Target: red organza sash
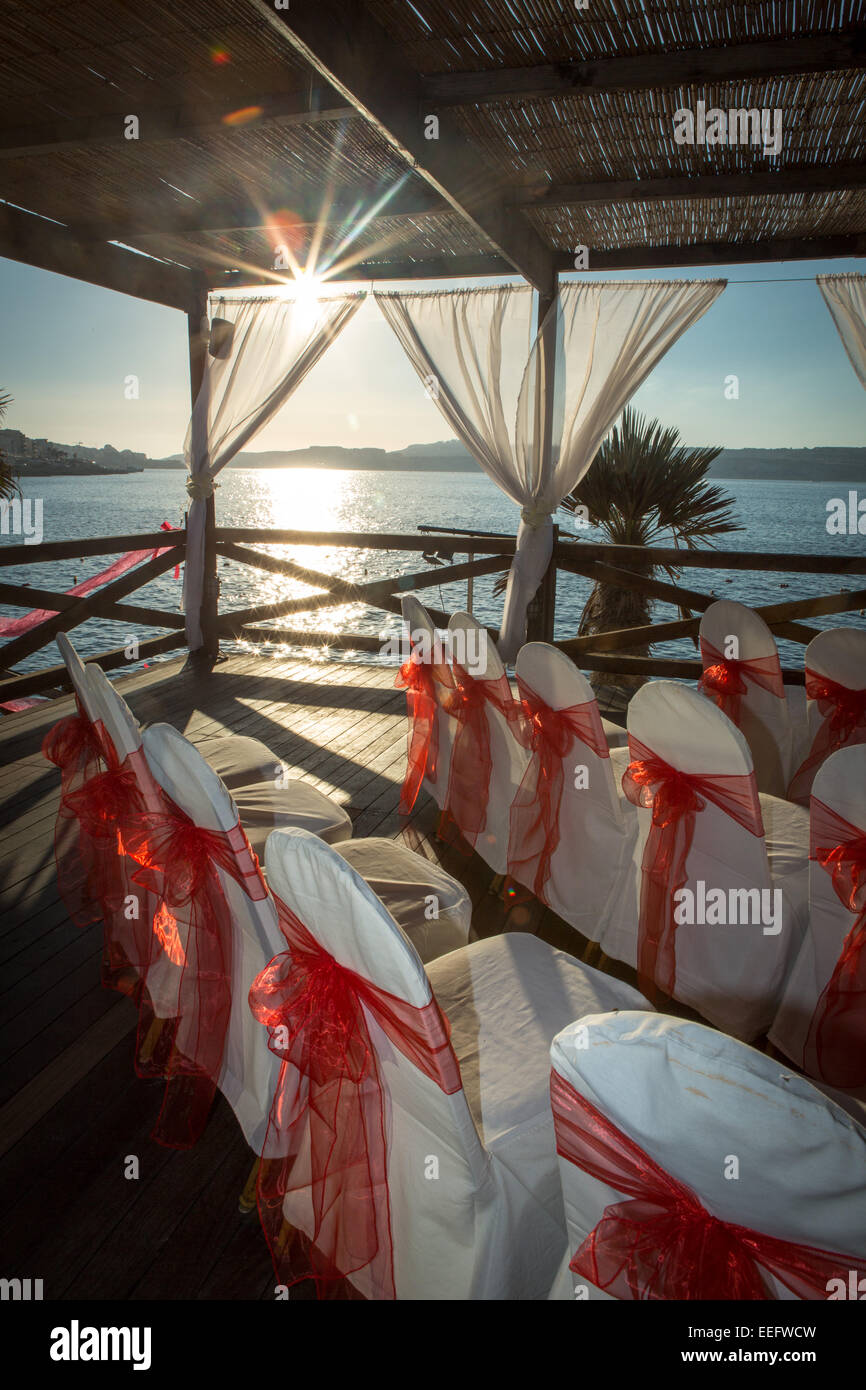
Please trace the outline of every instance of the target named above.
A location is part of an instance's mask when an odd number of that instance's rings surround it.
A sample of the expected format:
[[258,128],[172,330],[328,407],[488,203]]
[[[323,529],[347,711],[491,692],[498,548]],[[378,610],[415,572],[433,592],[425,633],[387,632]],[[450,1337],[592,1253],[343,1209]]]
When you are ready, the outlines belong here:
[[516,724],[520,716],[520,706],[514,701],[506,675],[490,680],[475,679],[454,662],[454,688],[447,695],[446,708],[457,720],[457,728],[452,745],[447,803],[448,811],[466,840],[473,845],[486,826],[492,760],[487,712],[489,707],[496,709],[507,719]]
[[788,799],[807,806],[814,777],[818,769],[830,754],[843,747],[866,742],[866,689],[854,690],[818,674],[807,667],[805,671],[805,685],[807,697],[816,702],[823,721],[814,738],[811,750],[791,780],[788,791]]
[[408,814],[414,805],[425,774],[435,781],[438,758],[438,725],[437,716],[438,704],[434,674],[431,664],[418,660],[414,654],[401,668],[395,681],[395,687],[406,689],[409,724],[407,758],[407,769],[401,793],[399,809],[401,814]]
[[[274,898],[289,950],[275,957],[253,982],[248,1001],[254,1017],[271,1031],[269,1048],[283,1060],[270,1114],[258,1185],[259,1211],[279,1282],[289,1284],[312,1275],[319,1289],[326,1283],[367,1269],[376,1298],[395,1298],[383,1087],[365,1013],[369,1013],[401,1054],[449,1095],[462,1089],[459,1067],[449,1042],[449,1027],[435,1000],[419,1009],[388,993],[335,962],[280,898]],[[309,1190],[313,1214],[310,1257],[314,1268],[299,1272],[289,1267],[282,1237],[284,1196],[291,1191]],[[296,1173],[294,1165],[302,1148],[305,1153]]]
[[652,809],[652,823],[643,853],[640,903],[637,970],[641,990],[653,994],[653,984],[670,997],[675,992],[676,976],[674,894],[687,883],[687,861],[694,834],[696,814],[710,801],[758,838],[764,833],[755,775],[686,774],[673,768],[633,736],[629,735],[630,763],[622,779],[623,792],[634,805]]
[[739,725],[742,697],[748,693],[748,681],[780,699],[786,698],[778,654],[747,660],[728,658],[702,635],[700,641],[704,670],[697,687],[713,700],[735,725]]
[[104,743],[96,726],[89,721],[76,700],[77,713],[61,720],[47,732],[42,745],[43,755],[61,772],[61,798],[55,825],[54,845],[58,887],[70,917],[80,928],[102,918],[102,905],[99,892],[101,876],[98,859],[92,839],[81,829],[78,811],[81,793],[99,773],[104,756]]
[[811,857],[831,875],[834,890],[845,908],[855,916],[830,979],[820,996],[811,1020],[804,1048],[803,1065],[807,1073],[837,1087],[850,1088],[866,1085],[866,833],[840,816],[813,796],[811,802]]
[[623,1195],[626,1199],[606,1207],[601,1219],[572,1257],[570,1270],[622,1300],[759,1300],[775,1298],[760,1271],[765,1269],[801,1299],[826,1299],[829,1279],[847,1278],[850,1270],[866,1273],[866,1260],[785,1241],[713,1216],[689,1187],[672,1177],[553,1070],[551,1074],[551,1095],[558,1154]]
[[[161,904],[153,923],[152,962],[156,963],[159,942],[165,955],[178,967],[177,1003],[173,1018],[162,1028],[158,1047],[150,1057],[137,1057],[137,1069],[143,1077],[164,1077],[167,1083],[160,1114],[151,1137],[167,1147],[186,1148],[195,1143],[205,1124],[221,1072],[231,1008],[232,950],[232,915],[216,868],[232,878],[253,902],[267,898],[267,891],[257,860],[239,823],[228,832],[209,831],[195,825],[169,798],[165,812],[143,812],[124,828],[123,849],[139,866],[133,880],[153,893]],[[139,1038],[146,1036],[145,1024],[155,1020],[147,1000],[143,1002]]]
[[517,677],[523,718],[514,733],[532,754],[511,807],[508,855],[508,873],[523,883],[531,882],[535,896],[543,901],[551,870],[551,862],[560,841],[559,817],[564,783],[563,759],[575,740],[585,744],[598,758],[609,758],[609,752],[595,698],[574,706],[557,709],[550,707],[525,681]]

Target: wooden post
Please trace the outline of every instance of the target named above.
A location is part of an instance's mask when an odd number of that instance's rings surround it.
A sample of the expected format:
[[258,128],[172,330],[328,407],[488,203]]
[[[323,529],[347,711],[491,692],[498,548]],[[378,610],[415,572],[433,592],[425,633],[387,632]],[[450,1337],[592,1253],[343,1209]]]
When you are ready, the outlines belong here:
[[[219,585],[217,569],[215,499],[213,495],[206,500],[205,529],[205,555],[200,622],[204,644],[196,656],[197,664],[210,666],[219,655],[218,616],[218,603]],[[207,288],[201,284],[194,293],[188,315],[188,329],[191,397],[191,408],[194,407],[205,376],[208,348],[208,334],[203,331],[202,322],[207,312]]]
[[[538,396],[537,408],[541,434],[540,450],[542,458],[546,459],[551,449],[555,376],[557,315],[552,314],[542,335],[539,368],[536,384]],[[554,631],[557,568],[554,556],[558,537],[558,527],[554,525],[553,532],[554,553],[547,570],[527,610],[526,640],[552,642]],[[542,326],[557,297],[558,276],[554,276],[552,287],[549,293],[539,292],[537,315],[537,331],[541,332]]]

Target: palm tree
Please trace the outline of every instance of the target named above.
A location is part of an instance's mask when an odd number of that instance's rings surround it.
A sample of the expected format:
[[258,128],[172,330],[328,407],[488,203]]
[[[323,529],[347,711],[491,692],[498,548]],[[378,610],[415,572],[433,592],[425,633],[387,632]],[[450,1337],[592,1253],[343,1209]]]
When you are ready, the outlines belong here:
[[[602,443],[586,475],[561,505],[570,513],[584,506],[591,522],[600,528],[607,542],[638,547],[662,544],[695,548],[721,534],[741,529],[732,512],[733,499],[719,488],[705,482],[708,469],[722,449],[715,447],[690,449],[682,445],[678,431],[648,419],[627,406],[620,421]],[[640,591],[598,582],[593,585],[579,624],[578,636],[649,624],[654,600]],[[643,678],[594,673],[591,681],[608,709],[624,706]],[[655,565],[649,561],[617,566],[653,578],[663,569],[674,582],[679,574],[676,568]],[[628,649],[628,655],[648,655],[649,647]],[[680,609],[684,617],[693,616],[687,608]]]
[[[0,500],[5,500],[20,494],[20,488],[13,475],[11,468],[1,450],[0,453]],[[0,425],[5,419],[6,413],[13,398],[8,393],[0,392]]]

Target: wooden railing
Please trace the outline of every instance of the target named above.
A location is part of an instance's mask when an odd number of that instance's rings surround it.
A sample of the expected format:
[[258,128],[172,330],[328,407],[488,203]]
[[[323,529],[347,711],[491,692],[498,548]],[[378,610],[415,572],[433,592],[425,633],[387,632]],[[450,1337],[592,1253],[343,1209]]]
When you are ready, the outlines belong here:
[[[330,646],[369,652],[379,652],[382,639],[369,633],[314,631],[275,623],[279,620],[357,603],[398,616],[402,594],[506,572],[515,550],[514,536],[425,526],[420,534],[304,531],[232,527],[214,529],[215,556],[310,585],[316,592],[232,611],[215,611],[215,625],[218,639]],[[530,609],[527,636],[552,641],[558,570],[633,590],[699,615],[719,596],[641,574],[650,565],[672,569],[702,569],[865,577],[849,590],[759,606],[757,610],[777,636],[805,644],[817,633],[807,619],[861,610],[866,604],[866,556],[780,554],[714,550],[647,549],[560,538],[556,533],[551,564]],[[127,596],[184,559],[186,532],[158,533],[0,547],[0,568],[171,546],[165,554],[145,562],[86,598],[0,582],[0,603],[54,611],[52,618],[0,647],[0,701],[65,686],[65,667],[56,665],[36,672],[15,675],[14,666],[51,642],[59,631],[68,631],[94,617],[169,629],[166,635],[141,641],[136,649],[139,660],[185,646],[182,614],[122,602]],[[700,661],[629,655],[629,649],[698,634],[699,616],[567,639],[555,643],[584,669],[650,676],[698,677]],[[261,551],[260,546],[341,548],[420,553],[427,567],[358,584]],[[91,657],[107,669],[129,663],[126,647]],[[803,683],[802,668],[783,671],[788,683]],[[427,605],[434,620],[444,626],[450,615]]]

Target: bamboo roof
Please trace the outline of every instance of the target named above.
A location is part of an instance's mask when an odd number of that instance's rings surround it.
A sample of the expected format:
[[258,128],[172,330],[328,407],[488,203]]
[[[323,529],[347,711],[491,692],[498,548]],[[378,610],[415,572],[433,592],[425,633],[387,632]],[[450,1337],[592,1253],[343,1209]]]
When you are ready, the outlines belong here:
[[[136,0],[46,0],[38,7],[0,0],[4,39],[0,67],[0,254],[185,308],[204,287],[273,280],[285,274],[285,255],[304,266],[309,257],[337,277],[399,278],[517,271],[547,293],[582,245],[589,248],[589,269],[863,254],[866,248],[866,30],[858,0],[779,0],[706,5],[703,0],[590,0],[585,10],[571,0],[326,0],[276,11],[271,0]],[[752,144],[678,144],[674,113],[712,108],[781,111],[781,141],[776,154]],[[128,138],[130,115],[138,118],[137,138]]]

